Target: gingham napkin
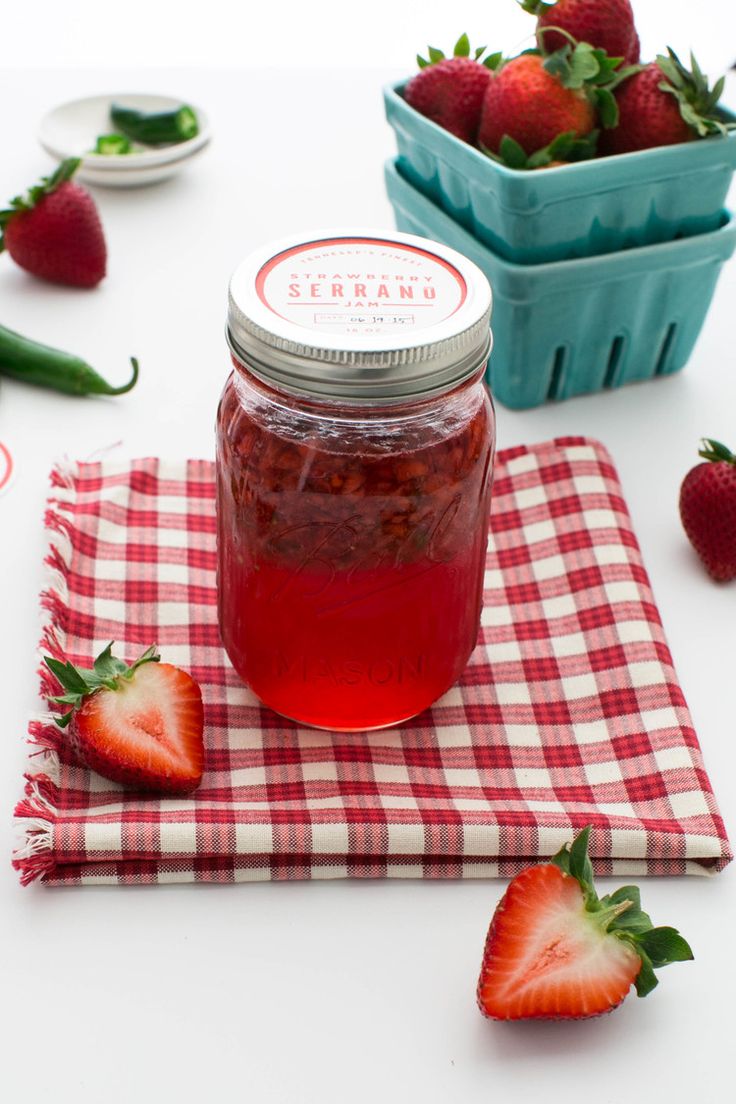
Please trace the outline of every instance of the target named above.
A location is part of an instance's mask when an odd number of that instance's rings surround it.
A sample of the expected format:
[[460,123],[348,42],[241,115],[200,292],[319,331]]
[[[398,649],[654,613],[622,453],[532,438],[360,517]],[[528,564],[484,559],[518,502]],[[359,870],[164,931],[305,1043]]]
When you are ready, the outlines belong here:
[[420,717],[398,729],[347,735],[302,728],[262,708],[233,672],[219,643],[215,599],[215,529],[213,465],[209,462],[82,463],[54,471],[47,519],[53,580],[42,601],[48,615],[41,646],[85,665],[111,639],[129,659],[156,641],[165,660],[187,667],[202,687],[206,705],[206,774],[198,792],[185,800],[157,799],[129,793],[75,764],[48,715],[31,723],[32,752],[25,797],[16,810],[22,837],[14,861],[25,883],[39,877],[46,885],[396,876],[442,878],[509,876],[531,861],[550,856],[583,825],[593,824],[593,861],[599,873],[676,874],[720,871],[732,857],[613,465],[602,445],[580,437],[502,451],[497,461],[481,640],[460,683]]

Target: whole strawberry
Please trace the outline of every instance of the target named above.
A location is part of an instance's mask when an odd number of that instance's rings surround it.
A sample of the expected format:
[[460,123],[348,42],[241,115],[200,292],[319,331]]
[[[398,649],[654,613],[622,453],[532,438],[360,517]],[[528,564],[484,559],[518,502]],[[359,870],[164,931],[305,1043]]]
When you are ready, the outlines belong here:
[[630,0],[559,0],[555,3],[544,0],[521,0],[523,9],[537,16],[538,39],[545,52],[555,51],[565,45],[565,36],[545,28],[555,27],[565,31],[575,39],[605,50],[610,57],[622,57],[626,65],[639,62],[640,47]]
[[95,660],[93,669],[78,668],[67,662],[45,656],[46,664],[61,684],[65,693],[50,700],[72,707],[56,721],[62,729],[68,726],[69,744],[80,761],[103,776],[127,786],[157,793],[178,795],[192,792],[200,783],[203,771],[203,706],[200,688],[188,673],[170,664],[162,663],[155,647],[149,648],[130,666],[112,655],[111,644]]
[[691,70],[687,69],[672,50],[668,48],[668,56],[659,55],[656,60],[621,83],[615,93],[619,111],[619,124],[601,137],[600,152],[607,154],[618,154],[690,141],[696,138],[718,133],[726,134],[728,128],[716,113],[716,106],[724,88],[724,78],[720,78],[711,91],[707,78],[700,69],[695,59],[691,54]]
[[696,465],[686,476],[681,487],[679,501],[680,516],[687,536],[711,577],[718,581],[728,581],[736,578],[736,456],[724,445],[711,439],[703,439],[699,454],[706,462]]
[[421,70],[408,83],[404,92],[405,99],[413,108],[465,142],[474,143],[477,135],[483,98],[492,70],[500,60],[498,53],[480,61],[486,47],[479,48],[470,57],[470,46],[467,35],[462,35],[455,46],[453,56],[447,59],[443,52],[433,47],[429,48],[429,61],[420,56],[416,57]]
[[79,159],[70,159],[61,163],[52,176],[44,179],[24,196],[15,197],[8,209],[0,211],[0,251],[5,249],[19,266],[34,275],[52,282],[87,288],[95,287],[105,277],[107,252],[102,228],[96,206],[90,194],[71,179],[79,164]]
[[623,75],[616,71],[621,59],[609,58],[605,52],[586,43],[568,44],[548,57],[529,52],[502,63],[491,77],[485,93],[477,143],[487,152],[504,161],[512,168],[538,168],[538,157],[543,161],[572,159],[565,152],[554,148],[562,135],[566,142],[589,139],[594,147],[596,125],[614,126],[617,120],[616,104],[611,89]]
[[587,852],[590,828],[586,828],[548,863],[530,867],[514,878],[497,906],[486,939],[477,993],[478,1005],[485,1016],[500,1020],[543,1019],[583,1019],[612,1011],[625,999],[633,983],[640,998],[647,995],[658,983],[654,970],[670,963],[694,958],[688,943],[673,927],[653,927],[649,916],[641,910],[639,888],[628,885],[601,899],[594,889],[592,868]]

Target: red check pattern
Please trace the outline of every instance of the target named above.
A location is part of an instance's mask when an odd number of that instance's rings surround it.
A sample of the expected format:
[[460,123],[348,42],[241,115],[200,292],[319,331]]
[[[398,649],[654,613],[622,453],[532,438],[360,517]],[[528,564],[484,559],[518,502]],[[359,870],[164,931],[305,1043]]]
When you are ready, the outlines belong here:
[[[200,790],[185,800],[158,800],[129,793],[73,762],[48,714],[31,725],[32,754],[25,797],[16,810],[22,837],[14,861],[25,883],[39,877],[47,885],[395,876],[434,878],[510,876],[532,861],[550,856],[580,827],[593,824],[593,862],[599,873],[672,874],[717,872],[732,858],[613,464],[601,444],[581,438],[569,438],[498,454],[481,640],[461,681],[430,710],[399,729],[348,735],[301,728],[263,708],[233,673],[219,642],[215,601],[215,533],[213,464],[201,460],[172,465],[151,458],[124,464],[84,463],[53,471],[47,525],[52,536],[48,562],[54,581],[42,598],[49,617],[41,646],[85,665],[111,639],[129,659],[155,640],[165,660],[187,667],[202,686],[206,705],[206,773]],[[42,693],[54,692],[44,675]]]

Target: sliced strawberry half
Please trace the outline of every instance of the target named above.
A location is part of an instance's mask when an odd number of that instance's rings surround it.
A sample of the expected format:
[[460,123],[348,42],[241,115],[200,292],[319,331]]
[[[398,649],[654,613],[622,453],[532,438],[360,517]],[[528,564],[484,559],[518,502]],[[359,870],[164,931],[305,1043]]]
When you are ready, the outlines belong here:
[[690,947],[674,928],[654,928],[648,915],[641,910],[639,889],[628,885],[600,900],[593,886],[592,868],[587,853],[590,828],[584,829],[570,847],[563,848],[549,863],[529,868],[511,881],[495,912],[487,936],[477,993],[479,1006],[484,1015],[499,1020],[538,1019],[580,1019],[613,1011],[624,999],[634,983],[639,996],[644,996],[658,984],[653,969],[693,957]]
[[70,745],[84,764],[106,777],[130,787],[165,794],[184,794],[193,791],[201,782],[204,761],[202,696],[199,686],[188,673],[170,664],[162,663],[155,647],[150,648],[130,666],[112,655],[111,644],[95,659],[94,669],[79,668],[47,656],[45,661],[66,692],[52,700],[73,707],[56,722],[69,730]]

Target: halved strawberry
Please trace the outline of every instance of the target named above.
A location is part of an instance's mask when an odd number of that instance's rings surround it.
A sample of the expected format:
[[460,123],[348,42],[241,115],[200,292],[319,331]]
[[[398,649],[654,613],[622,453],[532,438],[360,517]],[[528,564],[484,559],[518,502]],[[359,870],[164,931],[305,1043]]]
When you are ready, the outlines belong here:
[[108,778],[131,787],[168,794],[187,794],[200,784],[203,771],[203,706],[200,688],[190,675],[171,664],[161,663],[155,646],[148,649],[130,666],[113,656],[110,643],[94,662],[94,669],[76,668],[71,663],[45,657],[45,661],[66,692],[52,700],[73,707],[56,721],[62,727],[69,726],[70,743],[80,760],[87,766]]
[[511,881],[495,912],[487,935],[477,994],[479,1006],[484,1015],[499,1020],[534,1019],[580,1019],[609,1012],[622,1002],[634,983],[639,996],[644,996],[658,984],[654,969],[670,963],[694,958],[688,944],[673,927],[654,928],[648,915],[641,910],[639,889],[628,885],[600,900],[593,886],[593,874],[587,851],[590,828],[586,828],[548,863],[528,868]]

